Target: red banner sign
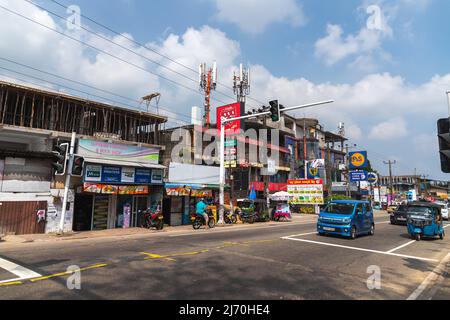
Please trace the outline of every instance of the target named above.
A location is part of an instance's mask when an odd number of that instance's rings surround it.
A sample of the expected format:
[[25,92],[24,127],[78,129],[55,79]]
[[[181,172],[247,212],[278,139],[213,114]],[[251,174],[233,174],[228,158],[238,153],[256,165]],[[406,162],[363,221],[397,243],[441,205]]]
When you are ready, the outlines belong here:
[[[245,111],[244,108],[245,108],[244,103],[239,102],[223,106],[217,108],[216,117],[218,134],[220,134],[221,125],[222,121],[222,117],[227,119],[239,117],[243,115]],[[238,134],[242,127],[241,120],[236,121],[225,123],[224,129],[225,127],[225,135],[229,135]]]
[[[271,192],[276,192],[283,191],[287,191],[287,184],[285,183],[269,183],[268,185],[270,193]],[[250,191],[253,187],[255,190],[256,191],[264,191],[264,182],[251,182],[250,185]]]
[[301,179],[297,180],[288,180],[288,184],[291,185],[316,185],[323,184],[323,180],[321,179]]

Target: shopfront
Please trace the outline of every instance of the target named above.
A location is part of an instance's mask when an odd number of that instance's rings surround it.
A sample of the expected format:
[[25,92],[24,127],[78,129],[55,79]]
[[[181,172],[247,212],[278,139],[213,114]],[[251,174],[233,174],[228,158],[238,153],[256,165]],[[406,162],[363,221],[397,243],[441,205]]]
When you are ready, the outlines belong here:
[[181,225],[190,223],[190,214],[195,212],[195,208],[198,201],[202,198],[206,199],[215,204],[218,203],[219,193],[219,167],[193,165],[185,164],[171,163],[169,167],[169,180],[165,185],[165,190],[163,211],[165,216],[165,221],[171,225]]
[[[118,152],[114,152],[116,159],[110,159],[103,157],[85,157],[85,164],[83,177],[76,189],[74,221],[73,229],[77,231],[135,227],[139,226],[139,211],[147,209],[155,202],[162,204],[164,167],[152,161],[135,162],[131,161],[121,161],[117,159]],[[127,149],[122,145],[113,145],[107,144],[108,148],[102,148],[101,151],[117,148],[123,152]]]

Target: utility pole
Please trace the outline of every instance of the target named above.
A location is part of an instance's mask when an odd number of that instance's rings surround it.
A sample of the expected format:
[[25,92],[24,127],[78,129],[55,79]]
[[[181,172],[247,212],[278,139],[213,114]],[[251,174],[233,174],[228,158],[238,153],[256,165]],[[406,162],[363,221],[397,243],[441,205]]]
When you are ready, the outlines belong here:
[[346,149],[346,161],[345,165],[346,169],[346,178],[347,182],[346,187],[346,196],[351,197],[350,183],[350,179],[349,162],[349,147],[347,143],[345,147]]
[[204,93],[205,97],[204,107],[205,111],[204,118],[204,125],[208,128],[210,125],[210,111],[211,91],[216,90],[217,78],[217,65],[214,61],[213,67],[207,70],[205,63],[199,65],[199,84],[201,89]]
[[387,161],[383,161],[383,162],[385,165],[389,165],[389,169],[390,185],[390,204],[392,203],[393,195],[393,187],[392,170],[392,165],[396,164],[396,160],[392,161],[391,160]]
[[69,152],[69,157],[68,170],[66,170],[66,178],[63,199],[62,208],[59,229],[59,234],[63,234],[64,232],[64,227],[67,205],[68,197],[68,193],[70,186],[71,177],[73,164],[74,160],[74,152],[76,137],[76,133],[72,132],[71,142]]
[[[220,171],[219,175],[220,179],[220,188],[219,199],[220,203],[219,214],[219,220],[218,224],[224,224],[224,198],[225,176],[224,155],[225,141],[225,132],[224,128],[227,123],[242,120],[253,118],[257,118],[263,116],[270,115],[272,111],[265,111],[257,113],[234,118],[221,118],[220,135],[220,148],[219,153]],[[320,105],[332,103],[335,102],[331,100],[291,107],[282,109],[281,112],[293,111],[293,110],[309,108]]]

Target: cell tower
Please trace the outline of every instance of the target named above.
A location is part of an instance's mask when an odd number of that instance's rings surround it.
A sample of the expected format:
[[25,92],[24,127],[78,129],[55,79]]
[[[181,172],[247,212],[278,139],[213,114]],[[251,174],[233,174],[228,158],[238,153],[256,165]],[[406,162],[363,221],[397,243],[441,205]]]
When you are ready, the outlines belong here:
[[211,91],[216,90],[217,80],[217,65],[214,61],[213,67],[207,70],[206,63],[200,64],[199,69],[199,81],[200,89],[204,92],[205,98],[204,107],[205,111],[204,118],[204,125],[209,128],[210,124],[210,111],[211,107],[210,103],[211,99]]
[[250,69],[248,68],[244,68],[242,63],[241,65],[240,63],[240,70],[238,76],[234,71],[233,80],[233,85],[234,93],[236,94],[238,103],[239,102],[244,102],[244,104],[246,100],[246,96],[250,94]]

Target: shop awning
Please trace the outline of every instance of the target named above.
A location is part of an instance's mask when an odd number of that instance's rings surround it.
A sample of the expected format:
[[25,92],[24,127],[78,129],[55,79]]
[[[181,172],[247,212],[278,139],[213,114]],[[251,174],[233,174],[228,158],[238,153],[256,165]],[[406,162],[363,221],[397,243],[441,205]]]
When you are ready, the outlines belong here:
[[84,157],[84,159],[86,163],[98,164],[113,165],[115,166],[132,167],[150,168],[155,169],[164,169],[168,168],[164,166],[159,164],[152,164],[136,162],[106,159],[94,158]]
[[203,184],[183,183],[177,183],[167,182],[165,185],[166,188],[172,188],[189,187],[193,189],[198,189],[196,190],[203,189],[219,189],[220,186],[217,184]]

